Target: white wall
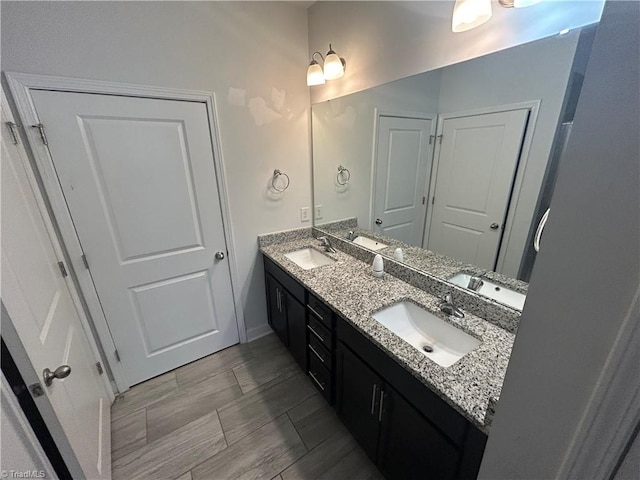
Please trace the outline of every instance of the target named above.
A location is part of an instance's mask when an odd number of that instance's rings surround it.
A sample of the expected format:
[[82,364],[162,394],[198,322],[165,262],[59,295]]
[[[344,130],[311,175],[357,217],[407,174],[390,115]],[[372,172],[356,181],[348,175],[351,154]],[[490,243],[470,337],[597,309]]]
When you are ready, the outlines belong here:
[[[565,156],[560,164],[550,215],[532,276],[529,290],[479,477],[485,479],[563,478],[560,469],[591,395],[623,321],[628,315],[632,300],[640,282],[640,208],[638,194],[640,190],[640,116],[640,89],[640,3],[612,1],[607,3],[595,39]],[[637,385],[639,372],[627,380],[632,388]],[[612,399],[621,397],[620,391],[611,391]],[[607,445],[603,445],[600,454],[605,455]]]
[[450,113],[535,100],[541,101],[532,141],[526,160],[526,168],[518,180],[522,186],[509,213],[512,226],[504,240],[504,245],[498,265],[498,271],[513,278],[517,277],[522,259],[527,245],[528,235],[547,165],[564,98],[579,37],[579,30],[563,36],[555,36],[447,67],[443,71],[439,113]]
[[[361,92],[312,106],[314,173],[314,200],[316,205],[323,205],[323,219],[315,221],[319,224],[354,216],[358,218],[359,227],[371,229],[370,203],[375,132],[375,109],[382,113],[423,113],[435,115],[438,110],[438,99],[440,87],[441,71],[438,70],[400,80]],[[337,165],[343,165],[351,171],[351,179],[346,187],[336,186]]]
[[[311,172],[309,146],[309,94],[305,82],[307,58],[307,9],[290,2],[3,2],[1,24],[2,70],[212,91],[216,93],[223,159],[226,171],[236,255],[241,283],[235,286],[242,296],[247,330],[267,324],[261,259],[257,252],[257,234],[300,226],[299,207],[311,205]],[[267,186],[275,167],[290,175],[292,185],[280,199],[267,196]],[[245,90],[245,106],[239,106],[229,100],[229,88]],[[282,107],[274,99],[274,90],[285,95]],[[255,117],[246,106],[252,98],[256,112]]]
[[346,59],[347,66],[344,78],[311,88],[312,103],[334,98],[419,73],[448,65],[555,34],[564,28],[574,28],[598,22],[604,0],[569,1],[546,1],[531,7],[520,9],[505,9],[493,0],[493,17],[484,25],[464,33],[451,33],[451,22],[454,0],[404,2],[351,2],[347,1],[317,2],[309,8],[309,56],[315,51],[326,54],[329,41],[337,53]]

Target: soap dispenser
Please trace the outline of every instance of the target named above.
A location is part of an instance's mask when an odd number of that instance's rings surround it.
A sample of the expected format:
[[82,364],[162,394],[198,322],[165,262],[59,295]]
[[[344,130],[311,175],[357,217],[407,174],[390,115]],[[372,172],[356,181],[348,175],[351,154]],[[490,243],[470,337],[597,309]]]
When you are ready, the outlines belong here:
[[372,272],[375,277],[382,277],[384,274],[384,268],[383,259],[381,255],[380,254],[376,254],[373,261],[372,268]]

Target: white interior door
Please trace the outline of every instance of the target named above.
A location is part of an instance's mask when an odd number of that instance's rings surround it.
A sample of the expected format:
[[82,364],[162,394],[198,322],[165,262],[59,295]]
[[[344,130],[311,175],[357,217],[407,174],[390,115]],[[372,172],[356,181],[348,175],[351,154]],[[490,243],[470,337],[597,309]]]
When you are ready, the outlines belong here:
[[425,220],[428,177],[431,170],[431,158],[429,140],[432,131],[433,121],[428,119],[381,116],[379,120],[377,141],[375,174],[375,188],[372,226],[374,231],[412,245],[421,246]]
[[443,119],[441,128],[442,140],[439,150],[433,193],[434,203],[426,248],[481,267],[490,270],[494,270],[513,183],[529,114],[529,109]]
[[[57,263],[64,258],[22,146],[13,144],[7,132],[2,131],[1,179],[2,199],[2,300],[35,370],[42,373],[45,368],[53,370],[62,365],[71,366],[71,373],[66,379],[54,379],[50,386],[42,385],[86,477],[93,479],[108,479],[111,475],[110,414],[110,396],[105,385],[105,376],[99,374],[96,365],[96,346],[85,332],[81,318],[83,314],[73,299],[74,292],[70,277],[64,278]],[[2,129],[6,128],[7,112],[2,108]]]
[[33,90],[32,97],[38,117],[45,127],[51,156],[113,338],[130,386],[239,342],[206,105],[199,102],[165,100],[107,95]]

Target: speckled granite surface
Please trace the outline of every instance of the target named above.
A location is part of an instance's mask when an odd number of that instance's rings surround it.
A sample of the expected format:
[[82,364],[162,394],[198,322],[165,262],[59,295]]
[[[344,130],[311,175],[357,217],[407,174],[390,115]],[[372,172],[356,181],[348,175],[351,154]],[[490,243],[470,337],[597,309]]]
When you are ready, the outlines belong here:
[[[518,328],[521,312],[489,298],[472,291],[450,283],[443,277],[429,273],[433,270],[441,272],[448,268],[458,272],[457,268],[469,267],[466,271],[474,272],[473,267],[435,253],[419,249],[423,257],[432,254],[433,265],[429,265],[426,261],[422,264],[422,270],[413,267],[404,262],[398,262],[389,258],[385,258],[386,271],[399,279],[427,292],[440,297],[450,292],[454,297],[455,303],[465,310],[477,315],[510,332],[515,334]],[[337,236],[314,227],[312,236],[326,235],[330,237],[334,247],[370,265],[376,253],[353,243],[342,236]],[[456,263],[456,267],[452,268],[452,263],[440,264],[440,257]]]
[[[320,250],[315,239],[301,238],[297,240],[261,246],[261,251],[329,305],[363,334],[463,415],[488,434],[489,425],[486,418],[490,401],[494,402],[499,396],[515,335],[467,312],[464,319],[448,318],[438,310],[439,299],[387,273],[383,278],[376,278],[371,274],[370,265],[341,251],[334,253],[324,253],[334,259],[337,263],[308,270],[303,270],[285,257],[285,253],[308,247]],[[402,300],[410,300],[424,307],[482,341],[481,345],[448,368],[442,368],[371,317],[374,312]]]
[[288,242],[306,238],[312,238],[312,227],[304,227],[261,235],[258,236],[258,241],[259,247]]

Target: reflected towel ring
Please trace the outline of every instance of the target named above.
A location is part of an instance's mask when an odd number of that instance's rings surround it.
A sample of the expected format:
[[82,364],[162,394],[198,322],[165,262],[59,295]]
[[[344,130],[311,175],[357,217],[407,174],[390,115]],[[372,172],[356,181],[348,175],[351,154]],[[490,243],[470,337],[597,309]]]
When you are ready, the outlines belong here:
[[[341,164],[338,168],[338,172],[336,177],[336,181],[338,185],[343,186],[348,184],[350,179],[350,171],[346,168],[343,166]],[[346,180],[343,182],[340,181],[341,175],[345,174],[346,171]]]
[[[271,183],[272,188],[277,192],[281,193],[285,191],[289,186],[290,182],[289,176],[285,173],[281,172],[279,169],[275,169],[274,172]],[[286,179],[286,183],[283,188],[278,188],[276,185],[276,181],[280,176],[284,176]]]

